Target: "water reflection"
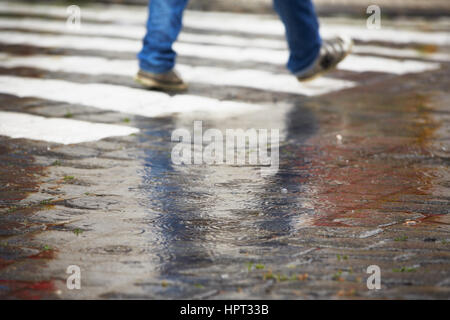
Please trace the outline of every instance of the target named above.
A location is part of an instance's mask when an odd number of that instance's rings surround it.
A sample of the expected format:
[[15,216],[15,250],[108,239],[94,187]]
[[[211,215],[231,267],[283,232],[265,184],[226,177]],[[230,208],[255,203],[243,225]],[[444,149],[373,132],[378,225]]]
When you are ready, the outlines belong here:
[[[204,130],[215,128],[225,133],[225,129],[279,129],[281,138],[280,159],[280,170],[278,174],[262,178],[258,166],[202,165],[173,165],[170,156],[172,144],[168,143],[172,130],[180,128],[191,128],[196,115],[174,118],[169,130],[157,133],[164,137],[158,146],[154,146],[145,151],[146,168],[143,179],[143,186],[147,199],[147,208],[156,216],[153,226],[158,235],[159,243],[153,246],[161,258],[160,269],[162,276],[180,280],[186,272],[195,277],[200,269],[213,268],[229,272],[238,272],[249,260],[249,253],[252,260],[272,260],[277,258],[275,253],[282,251],[285,258],[290,256],[280,245],[279,240],[296,234],[294,219],[303,212],[312,210],[301,205],[303,188],[301,182],[306,172],[287,169],[286,165],[291,161],[292,153],[288,149],[293,150],[317,130],[312,112],[302,106],[283,105],[269,113],[253,113],[240,118],[218,119],[206,119],[203,124]],[[190,281],[191,277],[185,277],[183,281]],[[286,141],[295,143],[287,146]]]

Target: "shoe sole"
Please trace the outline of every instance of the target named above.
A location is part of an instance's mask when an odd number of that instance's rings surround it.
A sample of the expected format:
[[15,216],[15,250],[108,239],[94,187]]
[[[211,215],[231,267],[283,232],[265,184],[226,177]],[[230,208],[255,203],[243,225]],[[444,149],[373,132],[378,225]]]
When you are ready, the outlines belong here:
[[302,79],[297,78],[299,82],[309,82],[319,77],[320,77],[329,72],[336,70],[336,68],[339,64],[341,62],[351,53],[353,48],[354,43],[355,42],[351,41],[349,48],[342,59],[331,67],[330,68],[317,73],[314,75],[310,77]]
[[149,78],[145,78],[138,75],[134,78],[135,82],[136,82],[144,86],[145,88],[150,89],[156,89],[168,91],[185,91],[188,89],[188,85],[184,83],[180,84],[164,84],[162,83]]

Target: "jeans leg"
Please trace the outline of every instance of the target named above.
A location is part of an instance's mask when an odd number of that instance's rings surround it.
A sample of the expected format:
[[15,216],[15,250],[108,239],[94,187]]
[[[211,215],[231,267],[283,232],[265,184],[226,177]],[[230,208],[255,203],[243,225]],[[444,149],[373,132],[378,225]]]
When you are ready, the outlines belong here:
[[147,32],[143,40],[143,47],[138,55],[139,65],[142,70],[157,73],[163,73],[169,71],[174,67],[175,63],[176,54],[172,47],[177,38],[182,26],[182,20],[183,12],[189,0],[150,0],[149,7],[149,15],[147,23]]
[[294,74],[307,68],[314,62],[319,53],[321,45],[321,39],[319,33],[319,23],[311,0],[273,0],[275,9],[285,26],[286,32],[286,36],[290,51],[290,55],[287,67]]

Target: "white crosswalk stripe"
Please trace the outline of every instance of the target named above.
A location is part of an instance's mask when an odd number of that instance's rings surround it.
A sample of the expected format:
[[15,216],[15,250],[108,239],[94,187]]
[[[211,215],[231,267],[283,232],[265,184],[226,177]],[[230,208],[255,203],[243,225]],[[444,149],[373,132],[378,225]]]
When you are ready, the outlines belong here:
[[[317,95],[352,87],[356,83],[344,80],[327,78],[319,78],[303,84],[298,82],[292,75],[276,74],[264,71],[247,69],[241,70],[228,70],[224,68],[214,67],[195,67],[181,64],[177,64],[177,69],[186,81],[213,85],[230,86],[236,86],[263,90],[275,92],[282,92],[310,96]],[[138,70],[138,66],[136,60],[115,60],[98,57],[54,56],[40,56],[20,57],[0,54],[0,66],[5,67],[32,67],[52,71],[59,71],[95,75],[105,74],[131,77],[135,76]]]
[[99,140],[109,137],[126,136],[140,131],[139,129],[131,127],[107,124],[95,123],[70,119],[56,118],[49,118],[21,113],[0,111],[0,135],[7,136],[13,138],[23,138],[65,144],[72,144]]
[[[259,70],[264,65],[283,66],[288,58],[283,26],[280,21],[271,16],[186,11],[184,23],[190,30],[182,32],[174,48],[181,56],[198,59],[211,59],[199,65],[176,64],[185,81],[213,86],[230,86],[293,94],[303,96],[316,96],[357,86],[358,82],[334,78],[321,77],[308,83],[300,83],[291,75]],[[39,17],[14,18],[0,17],[0,28],[11,30],[0,32],[0,44],[17,44],[45,48],[88,50],[92,56],[57,55],[43,55],[21,56],[10,54],[0,54],[0,68],[25,67],[70,74],[123,76],[131,78],[138,70],[137,60],[108,59],[103,56],[109,52],[137,53],[141,48],[147,14],[143,7],[99,6],[82,8],[83,20],[81,31],[66,29],[65,20],[67,16],[65,7],[10,3],[0,3],[0,12],[55,17],[61,20],[50,20]],[[172,96],[162,92],[148,91],[125,86],[97,83],[77,83],[66,80],[62,74],[62,80],[0,75],[0,94],[9,94],[21,97],[31,97],[152,118],[157,117],[174,116],[178,124],[196,117],[218,119],[226,117],[252,116],[255,121],[283,123],[287,112],[292,106],[281,103],[275,106],[273,102],[255,104],[217,99],[187,94]],[[94,141],[108,137],[121,136],[137,133],[139,129],[127,126],[103,124],[69,119],[49,118],[13,112],[0,111],[0,134],[13,138],[22,138],[67,144]],[[440,64],[450,60],[448,54],[438,52],[425,55],[412,48],[392,48],[369,43],[355,46],[355,53],[363,55],[351,55],[339,65],[339,69],[355,74],[362,72],[376,72],[395,75],[418,73],[439,68]],[[335,25],[324,23],[320,32],[326,37],[336,33],[346,35],[365,42],[378,41],[400,44],[419,43],[435,45],[450,45],[449,34],[442,32],[427,32],[386,28],[379,30],[367,30],[365,26],[351,25]],[[231,63],[250,62],[254,69],[233,69],[222,66]],[[192,31],[206,29],[208,33]]]
[[222,101],[215,99],[191,95],[183,95],[171,96],[165,93],[131,88],[124,86],[104,84],[80,84],[62,80],[37,79],[12,76],[0,76],[0,92],[21,97],[33,97],[62,102],[84,105],[101,109],[122,112],[147,117],[158,117],[180,113],[192,113],[209,114],[218,117],[243,114],[263,110],[263,106],[245,103],[229,101]]
[[[282,24],[276,17],[245,14],[191,11],[187,10],[184,17],[184,26],[194,28],[226,32],[231,31],[261,35],[269,35],[284,36],[284,28]],[[361,20],[361,24],[344,26],[337,24],[331,24],[321,23],[321,34],[326,37],[338,33],[363,41],[387,41],[395,43],[418,43],[440,45],[450,45],[450,36],[448,32],[427,32],[411,30],[403,30],[385,27],[379,30],[366,29],[366,20]],[[137,7],[127,6],[90,6],[82,8],[83,19],[95,20],[100,22],[133,23],[144,26],[148,11],[141,6]],[[67,19],[66,8],[53,6],[9,3],[0,3],[0,11],[7,13],[17,13],[25,15],[36,14]]]
[[[107,24],[89,23],[84,22],[81,29],[71,29],[65,28],[65,22],[31,18],[0,18],[0,28],[20,28],[35,31],[55,32],[76,35],[123,37],[141,41],[145,33],[145,26]],[[240,46],[273,49],[287,49],[286,40],[269,39],[260,37],[252,37],[236,36],[220,34],[198,34],[182,31],[178,39],[182,42],[203,43],[208,44],[230,46]],[[432,52],[428,53],[406,48],[393,48],[371,45],[356,45],[353,51],[357,53],[370,54],[376,54],[404,58],[412,58],[442,61],[450,61],[450,55],[445,53],[436,53]]]
[[407,48],[393,48],[371,45],[357,45],[353,47],[353,53],[372,55],[383,55],[391,57],[404,58],[418,59],[422,59],[438,61],[450,61],[450,54],[446,53],[432,52],[429,53]]
[[[124,37],[141,41],[145,34],[146,30],[144,25],[140,26],[130,25],[103,24],[83,22],[81,29],[72,29],[66,28],[65,21],[39,19],[33,18],[0,18],[0,28],[19,28],[37,31],[54,32],[63,32],[68,34],[98,36]],[[247,37],[219,34],[199,34],[183,31],[178,38],[178,41],[236,46],[257,47],[275,49],[287,49],[286,40],[269,39],[258,37],[251,38]]]
[[[101,37],[85,37],[73,35],[45,35],[32,33],[10,32],[0,33],[0,42],[14,44],[28,44],[36,46],[80,49],[103,50],[129,52],[138,52],[142,46],[141,42],[136,40],[116,39]],[[203,58],[216,59],[235,62],[249,61],[279,65],[284,65],[288,58],[288,52],[286,51],[257,48],[242,48],[214,45],[203,45],[187,43],[175,43],[174,48],[182,55]],[[375,57],[366,57],[350,55],[344,62],[338,66],[339,69],[357,72],[362,72],[369,71],[402,74],[426,71],[439,68],[439,63],[415,61],[399,60]]]

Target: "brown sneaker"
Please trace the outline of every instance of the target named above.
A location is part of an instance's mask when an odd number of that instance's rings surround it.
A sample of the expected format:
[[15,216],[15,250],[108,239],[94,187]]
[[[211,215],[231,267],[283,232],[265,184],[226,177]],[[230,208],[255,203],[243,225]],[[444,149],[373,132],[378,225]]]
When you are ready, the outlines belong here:
[[185,91],[188,87],[174,70],[171,70],[167,72],[158,74],[140,70],[139,71],[134,80],[148,89],[155,89],[173,91]]
[[332,39],[323,41],[322,46],[320,50],[319,56],[314,63],[309,69],[296,74],[298,81],[308,81],[320,76],[329,71],[333,70],[352,50],[353,42],[351,39],[342,37],[337,37]]

